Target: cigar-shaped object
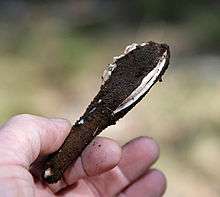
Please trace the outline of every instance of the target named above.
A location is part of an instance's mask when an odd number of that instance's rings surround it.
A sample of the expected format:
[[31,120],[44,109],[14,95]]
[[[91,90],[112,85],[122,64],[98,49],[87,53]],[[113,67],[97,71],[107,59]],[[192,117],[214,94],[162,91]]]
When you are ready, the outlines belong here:
[[54,183],[61,179],[65,170],[79,157],[84,149],[94,138],[97,135],[107,127],[114,124],[136,105],[147,93],[156,82],[162,80],[162,76],[168,67],[170,55],[169,47],[165,44],[160,44],[152,42],[147,42],[149,43],[135,44],[127,46],[123,54],[114,58],[114,62],[108,66],[104,72],[102,79],[102,84],[100,90],[86,110],[82,117],[78,120],[72,128],[69,134],[60,148],[54,153],[49,156],[45,164],[43,173],[42,175],[43,179],[49,183]]

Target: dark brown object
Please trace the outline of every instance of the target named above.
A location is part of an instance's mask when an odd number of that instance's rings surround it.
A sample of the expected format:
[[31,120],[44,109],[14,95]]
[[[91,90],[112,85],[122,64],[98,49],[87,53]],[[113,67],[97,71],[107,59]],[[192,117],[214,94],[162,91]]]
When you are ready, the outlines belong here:
[[[107,127],[114,124],[136,105],[147,93],[154,84],[161,78],[168,66],[170,54],[168,45],[164,44],[158,44],[153,42],[149,42],[141,45],[135,45],[135,47],[117,59],[114,63],[114,69],[109,77],[101,87],[99,92],[86,110],[84,114],[75,124],[72,128],[68,136],[59,150],[49,156],[43,172],[43,179],[50,183],[54,183],[61,179],[66,168],[79,157],[84,149],[94,138],[97,135]],[[135,97],[136,101],[133,97],[128,105],[119,109],[123,102],[139,87],[146,76],[151,80],[149,87],[142,95]],[[154,78],[147,75],[154,69],[155,73],[151,76],[157,76]],[[163,64],[159,69],[155,70],[162,61],[164,60]]]

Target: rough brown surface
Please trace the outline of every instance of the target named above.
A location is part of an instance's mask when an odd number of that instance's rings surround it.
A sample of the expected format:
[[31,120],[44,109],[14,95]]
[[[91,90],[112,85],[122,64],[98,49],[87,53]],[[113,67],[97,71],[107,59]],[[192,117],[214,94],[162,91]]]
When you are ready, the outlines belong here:
[[154,83],[161,79],[161,78],[168,66],[169,62],[169,54],[170,54],[168,45],[164,44],[158,44],[150,41],[146,46],[138,46],[133,50],[115,62],[117,66],[113,71],[110,77],[101,87],[98,93],[86,110],[84,114],[75,124],[72,128],[70,133],[59,150],[48,157],[44,170],[51,169],[51,176],[44,177],[44,171],[43,174],[43,178],[49,183],[57,182],[62,176],[66,168],[80,156],[83,150],[94,138],[97,135],[107,127],[116,123],[117,120],[121,118],[142,99],[147,92],[131,105],[130,106],[115,114],[113,112],[140,84],[143,78],[153,69],[154,69],[165,51],[168,53],[165,65],[159,76]]

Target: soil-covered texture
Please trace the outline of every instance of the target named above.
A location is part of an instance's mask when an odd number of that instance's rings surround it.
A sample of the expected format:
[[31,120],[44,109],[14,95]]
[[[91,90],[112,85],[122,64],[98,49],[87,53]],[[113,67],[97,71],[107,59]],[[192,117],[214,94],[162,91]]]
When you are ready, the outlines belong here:
[[[86,110],[84,114],[75,124],[72,128],[68,136],[59,150],[48,157],[42,176],[48,183],[54,183],[61,179],[64,172],[69,165],[75,161],[81,154],[83,150],[94,138],[97,135],[107,127],[114,124],[136,105],[147,93],[149,90],[136,101],[126,108],[117,113],[113,113],[118,107],[141,83],[144,77],[155,68],[165,52],[167,52],[165,65],[157,78],[151,87],[161,78],[167,68],[169,63],[170,53],[168,45],[164,44],[160,44],[152,42],[148,42],[145,46],[139,45],[133,50],[123,56],[115,61],[116,66],[108,80],[101,86],[100,90]],[[49,169],[50,174],[45,175],[45,170]]]

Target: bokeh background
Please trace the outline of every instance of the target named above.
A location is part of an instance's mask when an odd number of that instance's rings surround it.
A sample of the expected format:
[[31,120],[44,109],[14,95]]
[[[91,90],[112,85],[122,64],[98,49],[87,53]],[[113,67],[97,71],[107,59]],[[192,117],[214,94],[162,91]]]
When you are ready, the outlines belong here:
[[84,111],[90,101],[96,94],[101,83],[101,76],[105,65],[112,62],[112,57],[120,54],[128,44],[135,42],[139,43],[151,40],[158,42],[164,42],[170,45],[172,57],[170,67],[164,78],[164,82],[156,85],[143,101],[115,126],[108,128],[102,135],[112,137],[122,144],[134,137],[141,135],[152,136],[161,145],[161,157],[156,166],[166,174],[168,181],[167,197],[186,197],[190,196],[209,197],[218,197],[220,193],[220,72],[220,1],[214,0],[184,0],[180,1],[148,0],[138,0],[134,1],[122,0],[115,1],[89,0],[80,1],[32,0],[8,0],[0,2],[0,120],[1,124],[11,116],[20,113],[29,113],[52,117],[62,117],[67,118],[74,122]]

